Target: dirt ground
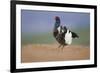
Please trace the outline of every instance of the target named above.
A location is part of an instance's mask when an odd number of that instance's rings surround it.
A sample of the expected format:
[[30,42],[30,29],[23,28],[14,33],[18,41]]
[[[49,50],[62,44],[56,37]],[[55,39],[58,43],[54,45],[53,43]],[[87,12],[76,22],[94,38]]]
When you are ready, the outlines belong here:
[[74,45],[65,46],[63,49],[63,50],[60,48],[58,48],[58,44],[29,44],[31,45],[26,45],[22,47],[21,54],[21,59],[22,63],[36,62],[40,62],[55,61],[60,61],[75,60],[85,60],[90,58],[90,48],[86,46]]

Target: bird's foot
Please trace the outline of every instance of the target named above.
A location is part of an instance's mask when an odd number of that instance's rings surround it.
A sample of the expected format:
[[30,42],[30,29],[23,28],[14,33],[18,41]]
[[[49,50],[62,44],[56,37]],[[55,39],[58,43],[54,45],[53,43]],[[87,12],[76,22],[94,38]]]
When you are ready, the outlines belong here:
[[64,45],[59,45],[58,48],[60,48],[63,52]]

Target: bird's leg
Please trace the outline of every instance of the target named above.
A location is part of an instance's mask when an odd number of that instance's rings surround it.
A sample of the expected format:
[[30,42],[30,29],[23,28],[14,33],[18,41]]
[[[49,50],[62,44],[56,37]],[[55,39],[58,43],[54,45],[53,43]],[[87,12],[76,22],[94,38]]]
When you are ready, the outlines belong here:
[[59,49],[61,47],[61,43],[58,47]]
[[63,50],[64,46],[64,44],[61,49]]

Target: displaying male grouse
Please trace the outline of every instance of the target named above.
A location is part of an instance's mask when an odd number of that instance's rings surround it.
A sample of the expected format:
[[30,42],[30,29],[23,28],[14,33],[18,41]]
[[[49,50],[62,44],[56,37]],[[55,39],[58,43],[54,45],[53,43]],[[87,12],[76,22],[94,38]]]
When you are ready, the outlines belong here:
[[58,46],[61,47],[62,45],[62,49],[65,45],[70,45],[72,43],[72,39],[75,38],[79,38],[79,36],[75,33],[66,28],[66,26],[62,26],[60,25],[61,23],[60,19],[57,15],[55,18],[55,23],[54,27],[53,34],[55,38],[60,45]]

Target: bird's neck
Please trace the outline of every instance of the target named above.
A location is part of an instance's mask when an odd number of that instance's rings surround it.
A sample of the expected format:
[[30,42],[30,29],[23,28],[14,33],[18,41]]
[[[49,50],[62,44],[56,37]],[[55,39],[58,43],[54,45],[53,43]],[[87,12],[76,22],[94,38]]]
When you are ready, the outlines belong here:
[[55,23],[55,28],[58,28],[60,25],[60,20],[56,20]]

